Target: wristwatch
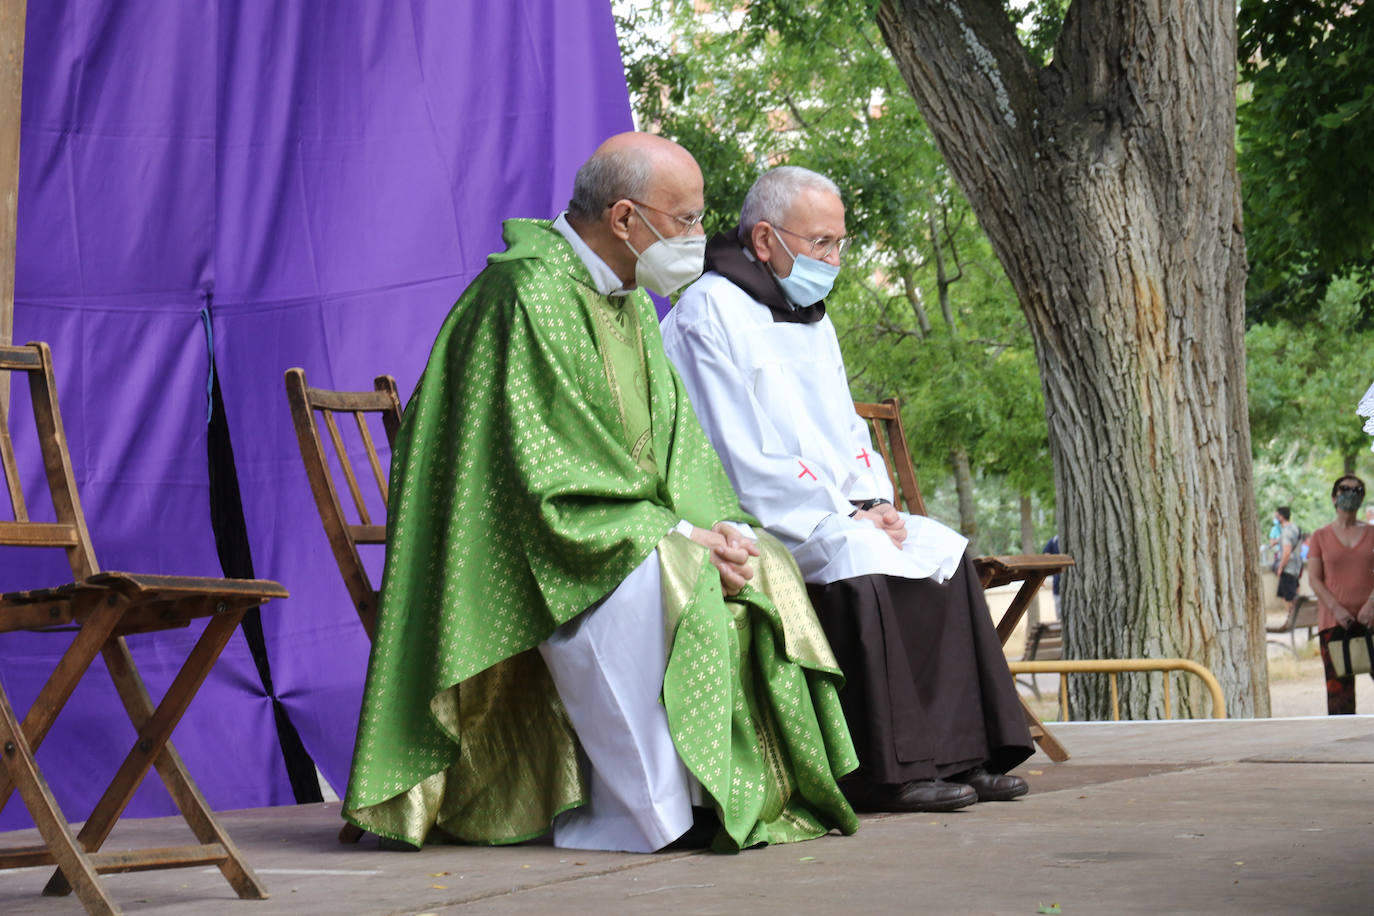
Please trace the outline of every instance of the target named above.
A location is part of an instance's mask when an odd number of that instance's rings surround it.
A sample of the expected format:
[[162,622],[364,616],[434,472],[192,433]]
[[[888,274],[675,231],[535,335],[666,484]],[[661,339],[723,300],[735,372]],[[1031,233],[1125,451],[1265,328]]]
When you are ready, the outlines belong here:
[[879,497],[875,497],[867,500],[857,505],[856,509],[849,514],[851,518],[861,511],[867,511],[872,509],[879,505],[892,505],[891,501],[885,498]]

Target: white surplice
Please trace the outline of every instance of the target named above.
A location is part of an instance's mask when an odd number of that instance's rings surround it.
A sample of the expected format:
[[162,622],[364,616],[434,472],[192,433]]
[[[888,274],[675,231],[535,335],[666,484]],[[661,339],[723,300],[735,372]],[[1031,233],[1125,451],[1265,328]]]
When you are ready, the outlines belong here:
[[[589,787],[588,803],[560,814],[554,824],[554,845],[565,848],[652,852],[672,842],[693,825],[692,805],[702,803],[702,788],[678,757],[660,699],[667,661],[659,559],[655,550],[605,599],[558,629],[539,648],[580,743]],[[583,261],[602,295],[623,294],[617,275],[573,231],[564,213],[553,223]],[[676,529],[688,537],[693,527],[683,520]]]
[[836,333],[828,315],[813,323],[774,321],[773,312],[720,274],[708,272],[684,293],[660,326],[667,354],[681,376],[703,428],[720,457],[743,506],[791,550],[807,583],[826,584],[851,577],[878,574],[945,581],[955,570],[969,542],[961,534],[928,517],[903,514],[908,536],[900,551],[871,522],[849,518],[854,501],[894,497],[882,456],[874,450],[866,424],[855,413]]
[[652,852],[672,842],[693,825],[692,803],[701,804],[701,787],[682,762],[671,739],[666,713],[659,701],[667,663],[659,559],[655,550],[602,602],[561,627],[539,647],[586,758],[590,794],[587,804],[560,814],[554,824],[554,845],[567,848]]

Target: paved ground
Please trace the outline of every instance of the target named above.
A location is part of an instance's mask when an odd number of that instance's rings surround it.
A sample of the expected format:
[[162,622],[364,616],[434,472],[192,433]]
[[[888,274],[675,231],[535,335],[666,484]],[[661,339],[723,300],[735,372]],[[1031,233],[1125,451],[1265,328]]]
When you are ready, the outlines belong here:
[[[1034,788],[1026,799],[942,815],[867,816],[858,835],[750,851],[731,858],[704,853],[637,855],[571,852],[537,844],[504,848],[438,847],[415,853],[381,852],[372,838],[350,848],[337,845],[335,805],[229,812],[224,821],[273,895],[268,901],[237,901],[213,869],[105,877],[112,894],[128,914],[229,914],[233,916],[504,913],[736,913],[755,907],[765,912],[836,913],[1034,914],[1054,903],[1063,914],[1355,914],[1374,910],[1374,802],[1374,716],[1360,718],[1063,724],[1056,729],[1074,757],[1056,765],[1037,754],[1022,770]],[[47,869],[0,873],[0,912],[9,916],[57,916],[82,912],[74,900],[39,897]],[[172,819],[129,821],[112,836],[111,847],[182,842],[185,830]],[[30,832],[0,836],[0,843],[32,841]]]

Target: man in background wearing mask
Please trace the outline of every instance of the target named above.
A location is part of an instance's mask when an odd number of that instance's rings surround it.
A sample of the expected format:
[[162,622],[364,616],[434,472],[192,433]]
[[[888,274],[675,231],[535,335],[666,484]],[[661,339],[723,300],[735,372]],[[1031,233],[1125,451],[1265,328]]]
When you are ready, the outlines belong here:
[[393,454],[387,556],[380,610],[345,812],[360,827],[415,846],[435,836],[481,843],[519,842],[553,829],[556,846],[648,852],[678,840],[701,818],[695,837],[723,851],[857,830],[857,819],[836,782],[857,763],[837,696],[840,675],[788,550],[766,534],[726,523],[745,516],[664,354],[653,308],[639,285],[666,295],[700,275],[704,248],[702,175],[690,153],[663,138],[633,132],[609,138],[579,171],[568,211],[553,221],[509,220],[503,228],[508,249],[492,256],[445,320],[418,388],[408,404]]
[[1006,773],[1033,751],[1029,732],[976,575],[965,552],[967,539],[932,519],[896,512],[889,478],[850,397],[845,367],[825,303],[846,246],[844,207],[832,181],[806,169],[784,166],[765,173],[744,198],[740,226],[717,235],[707,244],[706,274],[686,291],[663,323],[664,344],[744,506],[793,552],[847,682],[840,695],[862,767],[843,787],[859,810],[950,810],[978,801],[1011,799],[1028,791],[1024,780]]

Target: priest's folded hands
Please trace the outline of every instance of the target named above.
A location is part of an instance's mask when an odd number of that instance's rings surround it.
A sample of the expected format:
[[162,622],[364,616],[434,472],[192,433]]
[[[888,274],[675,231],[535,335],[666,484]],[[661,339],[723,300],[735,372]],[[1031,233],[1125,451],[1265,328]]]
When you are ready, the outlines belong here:
[[709,549],[711,562],[720,573],[722,590],[727,597],[734,597],[754,575],[753,571],[748,565],[750,558],[759,556],[760,552],[755,541],[746,537],[731,525],[725,522],[718,522],[709,530],[694,527],[691,536],[693,541]]
[[853,518],[867,520],[873,523],[879,530],[888,535],[894,546],[900,550],[907,536],[906,526],[901,514],[891,505],[883,503],[866,510],[862,509],[854,511]]

